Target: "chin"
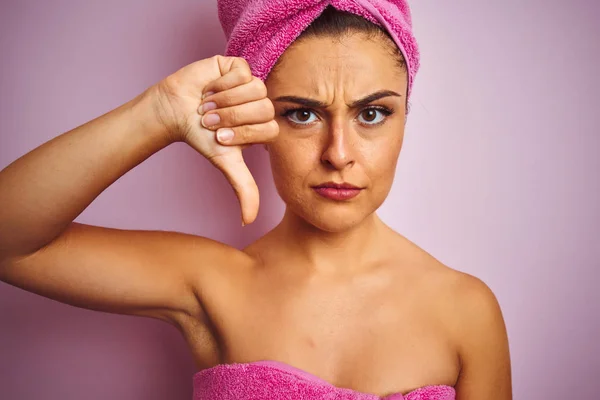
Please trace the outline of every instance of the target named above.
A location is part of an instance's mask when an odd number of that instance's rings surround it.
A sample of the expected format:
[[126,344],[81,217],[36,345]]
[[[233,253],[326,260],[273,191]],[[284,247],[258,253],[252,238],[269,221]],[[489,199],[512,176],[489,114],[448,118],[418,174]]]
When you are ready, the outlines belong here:
[[368,207],[363,204],[350,202],[346,203],[330,203],[318,202],[321,204],[314,204],[308,203],[309,207],[303,207],[299,210],[291,207],[293,212],[307,223],[323,231],[333,233],[340,233],[351,229],[359,225],[373,213],[377,209],[372,207]]
[[367,190],[349,201],[336,201],[323,198],[311,189],[307,191],[293,191],[284,186],[280,187],[276,185],[279,196],[286,205],[286,212],[312,226],[322,231],[332,233],[339,233],[350,230],[362,224],[365,220],[369,219],[384,201],[388,191],[374,191]]

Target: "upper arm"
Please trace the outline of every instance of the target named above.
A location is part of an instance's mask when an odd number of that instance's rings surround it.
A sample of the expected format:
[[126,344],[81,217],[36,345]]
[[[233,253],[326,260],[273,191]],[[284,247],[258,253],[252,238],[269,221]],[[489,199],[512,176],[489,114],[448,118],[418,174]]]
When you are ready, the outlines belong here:
[[460,339],[459,352],[461,363],[461,369],[456,386],[457,400],[477,400],[481,399],[496,400],[512,400],[511,369],[507,333],[503,317],[498,303],[493,293],[483,282],[476,278],[468,276],[460,289],[459,300],[461,311],[460,322]]
[[30,255],[8,262],[0,267],[0,279],[10,284],[43,296],[78,307],[108,312],[152,317],[172,322],[183,314],[198,314],[202,312],[195,285],[207,268],[219,264],[237,250],[208,239],[176,232],[120,230],[73,223],[57,238],[47,246]]

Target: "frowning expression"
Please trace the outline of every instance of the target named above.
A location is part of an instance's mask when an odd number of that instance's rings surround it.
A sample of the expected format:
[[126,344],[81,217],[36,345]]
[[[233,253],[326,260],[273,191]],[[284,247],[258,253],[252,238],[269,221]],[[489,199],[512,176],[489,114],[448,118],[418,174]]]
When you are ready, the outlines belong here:
[[[361,33],[353,33],[340,38],[310,37],[301,39],[288,48],[265,82],[269,97],[273,102],[280,131],[278,138],[268,145],[273,176],[278,193],[292,212],[318,228],[332,232],[348,229],[364,220],[382,204],[390,190],[403,140],[406,110],[407,75],[390,52],[388,43],[371,39]],[[332,183],[358,188],[354,190],[336,187]]]

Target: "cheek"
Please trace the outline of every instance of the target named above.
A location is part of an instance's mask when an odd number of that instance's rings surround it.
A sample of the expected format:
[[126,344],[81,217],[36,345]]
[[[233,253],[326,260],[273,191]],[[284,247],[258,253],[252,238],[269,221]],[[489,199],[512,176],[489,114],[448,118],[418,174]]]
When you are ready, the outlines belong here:
[[393,181],[395,175],[397,163],[402,145],[402,136],[400,135],[393,139],[382,141],[369,149],[369,154],[365,156],[364,163],[365,169],[377,191],[382,190],[385,192],[389,191],[389,187]]
[[299,191],[307,184],[306,180],[311,171],[315,168],[315,155],[314,147],[305,142],[296,140],[278,140],[269,145],[269,154],[274,181],[279,192],[282,197],[287,197],[294,194],[289,192]]

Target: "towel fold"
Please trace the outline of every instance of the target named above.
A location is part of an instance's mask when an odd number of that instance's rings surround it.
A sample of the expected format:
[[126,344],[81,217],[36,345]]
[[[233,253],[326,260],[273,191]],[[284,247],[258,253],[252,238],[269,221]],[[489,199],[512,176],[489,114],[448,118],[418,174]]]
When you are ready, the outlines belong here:
[[387,30],[404,56],[408,72],[408,86],[407,97],[410,95],[415,77],[419,67],[419,52],[418,45],[412,31],[412,23],[410,10],[406,0],[218,0],[218,12],[220,21],[227,39],[226,56],[243,57],[249,64],[253,74],[264,81],[279,58],[290,44],[330,5],[339,10],[359,15]]
[[338,387],[308,372],[279,361],[266,360],[246,363],[223,364],[203,370],[195,374],[193,379],[194,387],[194,400],[288,400],[292,399],[313,400],[455,400],[455,389],[445,385],[435,385],[422,387],[414,390],[407,394],[395,393],[382,397],[375,395]]

